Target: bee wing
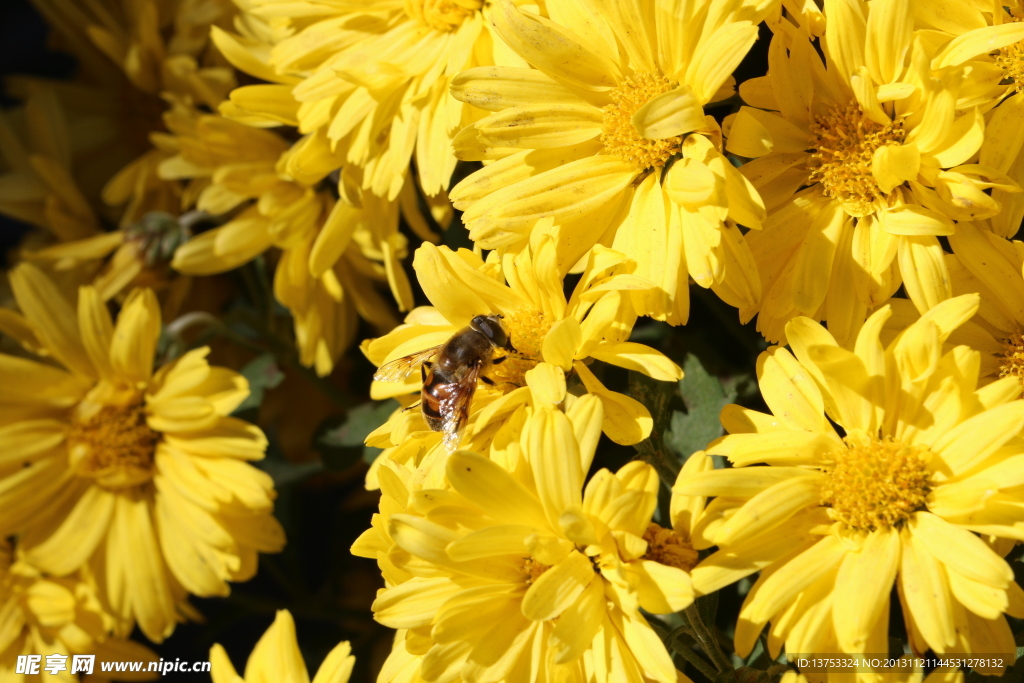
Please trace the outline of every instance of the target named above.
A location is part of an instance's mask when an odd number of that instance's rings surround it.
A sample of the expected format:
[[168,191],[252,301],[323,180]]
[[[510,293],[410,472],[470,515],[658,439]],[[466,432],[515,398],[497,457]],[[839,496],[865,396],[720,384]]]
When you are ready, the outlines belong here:
[[380,367],[373,376],[375,381],[396,382],[402,381],[439,351],[442,345],[437,345],[392,361]]
[[469,414],[469,408],[476,390],[482,364],[476,364],[468,371],[463,379],[458,382],[456,391],[452,395],[441,400],[439,404],[439,411],[442,417],[443,441],[448,451],[454,451],[458,445],[462,431]]

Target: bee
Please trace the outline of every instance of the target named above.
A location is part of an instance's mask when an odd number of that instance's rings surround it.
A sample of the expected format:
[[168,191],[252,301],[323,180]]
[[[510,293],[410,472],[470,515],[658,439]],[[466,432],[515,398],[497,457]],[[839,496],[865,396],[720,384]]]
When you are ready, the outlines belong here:
[[[456,448],[469,413],[469,408],[479,380],[494,387],[494,382],[483,373],[491,366],[499,364],[516,352],[501,321],[502,315],[481,315],[473,318],[468,326],[458,331],[445,343],[399,358],[380,367],[373,377],[378,381],[402,381],[419,367],[421,371],[422,383],[420,406],[424,418],[431,430],[444,432],[444,444],[449,451]],[[506,355],[494,357],[496,350],[506,351]]]

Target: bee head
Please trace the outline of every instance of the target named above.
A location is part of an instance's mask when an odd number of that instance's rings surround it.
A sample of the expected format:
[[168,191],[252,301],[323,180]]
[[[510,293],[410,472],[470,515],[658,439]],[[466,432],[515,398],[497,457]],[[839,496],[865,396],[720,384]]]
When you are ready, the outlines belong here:
[[512,346],[507,332],[501,322],[502,315],[481,315],[473,318],[470,323],[470,327],[474,330],[485,336],[494,346],[510,350],[515,350]]

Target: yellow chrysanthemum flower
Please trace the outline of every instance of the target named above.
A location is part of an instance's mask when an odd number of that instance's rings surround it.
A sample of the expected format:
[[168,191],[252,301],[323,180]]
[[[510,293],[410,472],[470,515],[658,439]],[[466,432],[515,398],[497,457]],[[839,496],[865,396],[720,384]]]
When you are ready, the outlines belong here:
[[[970,68],[970,76],[961,87],[963,97],[988,109],[999,103],[998,107],[987,117],[985,138],[978,161],[1005,174],[1020,185],[1024,180],[1024,155],[1020,154],[1019,125],[1024,103],[1024,2],[1012,0],[989,7],[963,6],[953,13],[946,12],[941,3],[926,0],[913,5],[916,24],[933,32],[931,39],[941,48],[940,54],[933,59],[933,68],[961,64]],[[987,221],[990,228],[1002,237],[1011,237],[1016,234],[1024,217],[1024,193],[1010,192],[994,186],[991,191],[992,199],[1000,204],[1002,210]]]
[[174,212],[182,189],[175,184],[159,178],[156,168],[168,154],[161,147],[159,137],[149,137],[161,129],[160,115],[167,107],[161,96],[171,95],[199,107],[216,108],[235,85],[234,74],[210,43],[209,32],[212,25],[229,25],[235,9],[229,0],[104,0],[86,3],[69,0],[33,0],[36,7],[84,67],[82,86],[65,88],[66,99],[90,118],[121,109],[124,114],[97,126],[95,122],[89,136],[104,135],[111,142],[131,131],[144,149],[112,176],[104,176],[103,201],[112,206],[125,206],[119,221],[123,227],[138,221],[146,212],[159,210]]
[[[0,541],[0,628],[0,683],[14,683],[43,680],[43,676],[16,673],[18,655],[95,655],[94,673],[97,680],[151,680],[159,675],[146,673],[108,674],[100,671],[99,662],[124,661],[158,661],[157,656],[147,648],[135,642],[114,637],[114,618],[103,610],[96,587],[85,577],[77,574],[59,578],[46,576],[20,558],[14,557],[6,541]],[[67,680],[79,680],[76,675]]]
[[42,83],[29,83],[26,88],[24,106],[0,112],[0,133],[5,141],[0,150],[0,213],[49,231],[59,240],[74,240],[93,236],[99,229],[100,223],[87,198],[76,182],[74,165],[78,162],[77,129],[72,126],[54,88]]
[[450,194],[474,240],[485,249],[514,247],[525,242],[539,219],[551,217],[560,226],[558,260],[567,270],[600,242],[636,260],[638,273],[654,286],[631,296],[638,313],[680,325],[688,319],[688,278],[713,289],[729,304],[749,309],[760,297],[756,268],[735,222],[759,229],[765,212],[757,193],[720,152],[721,134],[714,120],[704,114],[703,106],[730,96],[735,88],[730,74],[757,38],[757,23],[770,3],[739,2],[718,10],[713,3],[570,0],[547,4],[551,20],[525,12],[504,0],[495,4],[491,17],[498,35],[534,68],[496,67],[470,69],[453,80],[454,96],[494,113],[462,131],[454,142],[459,158],[498,160],[464,179]]
[[356,3],[313,2],[298,4],[282,0],[235,0],[242,9],[242,19],[236,26],[241,36],[215,30],[213,36],[223,53],[241,70],[264,79],[270,84],[240,87],[231,93],[231,101],[222,111],[231,116],[296,125],[302,133],[321,138],[351,165],[343,171],[355,183],[364,189],[393,200],[403,188],[413,158],[420,186],[428,196],[443,195],[456,163],[450,148],[453,132],[475,119],[471,109],[452,99],[449,90],[451,78],[462,69],[495,63],[495,53],[506,52],[484,17],[490,9],[483,0],[412,0],[398,3],[380,0]]
[[[980,352],[979,385],[984,385],[1001,378],[1011,376],[1020,380],[1024,392],[1024,292],[1024,243],[1007,240],[993,233],[988,222],[959,222],[957,233],[948,238],[956,253],[945,257],[954,295],[977,293],[981,298],[978,314],[952,332],[944,345],[945,351],[960,343]],[[910,301],[892,298],[888,303],[894,312],[883,329],[883,338],[893,336],[914,322],[920,316]]]
[[77,314],[53,283],[27,262],[11,272],[11,285],[23,316],[19,325],[35,347],[61,366],[0,354],[0,439],[5,457],[0,462],[0,536],[17,535],[26,560],[53,576],[65,576],[87,565],[114,614],[130,628],[133,619],[151,640],[162,641],[189,612],[187,593],[205,596],[229,594],[228,581],[248,580],[256,571],[257,553],[279,551],[284,542],[282,529],[271,513],[275,494],[271,478],[246,462],[262,459],[267,442],[260,429],[228,415],[248,396],[248,385],[242,375],[207,364],[208,348],[196,349],[154,372],[153,365],[160,328],[160,311],[152,291],[136,290],[124,304],[115,326],[94,287],[80,288]]
[[878,336],[891,311],[884,306],[863,325],[852,351],[842,348],[821,325],[801,316],[790,321],[786,332],[794,353],[775,346],[758,359],[760,389],[771,415],[729,405],[721,414],[728,435],[711,445],[707,452],[728,456],[735,468],[693,474],[675,485],[677,494],[714,496],[694,530],[695,547],[720,546],[692,572],[697,593],[708,593],[759,570],[761,575],[743,603],[735,636],[736,652],[745,657],[770,620],[769,644],[774,655],[784,643],[788,653],[886,653],[891,591],[895,583],[913,652],[1013,654],[1013,637],[1003,615],[1024,616],[1024,597],[1007,562],[979,536],[1024,540],[1024,438],[1024,403],[1017,378],[1006,378],[977,389],[979,353],[963,346],[941,353],[945,338],[978,309],[978,295],[966,295],[937,304],[884,348]]
[[910,3],[898,0],[868,3],[858,0],[830,0],[824,4],[831,31],[821,45],[825,62],[803,33],[784,20],[778,23],[769,51],[769,74],[742,84],[740,93],[748,104],[729,121],[727,149],[741,156],[757,158],[740,169],[760,191],[770,215],[763,230],[746,235],[763,281],[757,328],[770,340],[784,340],[785,323],[797,315],[828,321],[830,331],[842,344],[853,341],[868,312],[889,298],[901,284],[921,313],[952,294],[939,237],[954,234],[957,221],[976,220],[997,215],[1001,204],[985,190],[1021,191],[997,166],[975,163],[980,148],[1001,144],[986,131],[983,105],[965,85],[966,69],[958,64],[969,56],[950,43],[935,53],[927,35],[914,34]]
[[[213,683],[310,683],[308,671],[299,648],[294,621],[288,610],[278,610],[274,621],[257,643],[247,661],[243,676],[239,676],[224,649],[219,643],[213,645],[210,651],[211,673]],[[355,661],[348,641],[342,641],[330,651],[313,678],[311,683],[348,683]]]
[[[636,317],[629,302],[629,291],[649,287],[649,282],[630,274],[634,264],[617,252],[601,248],[594,253],[568,302],[563,293],[563,275],[556,266],[556,244],[549,234],[538,231],[533,248],[500,259],[493,253],[486,263],[472,252],[425,244],[416,251],[414,265],[421,287],[434,306],[415,309],[399,327],[386,336],[364,343],[363,350],[377,366],[445,342],[477,315],[499,314],[516,352],[485,371],[492,384],[479,383],[466,429],[467,442],[483,453],[503,423],[519,419],[517,411],[534,401],[560,404],[566,393],[566,373],[576,373],[586,391],[596,395],[605,403],[604,431],[615,443],[635,444],[647,437],[653,427],[649,411],[635,400],[606,388],[586,364],[590,358],[638,371],[667,382],[680,379],[683,371],[663,354],[644,345],[626,341]],[[419,411],[400,411],[368,438],[367,444],[388,449],[382,456],[423,466],[423,458],[440,454],[441,434],[429,430]],[[372,399],[399,397],[421,389],[419,372],[401,383],[375,382],[370,389]]]
[[602,468],[581,491],[600,435],[604,410],[598,397],[584,395],[563,411],[550,407],[531,408],[522,426],[515,457],[508,469],[480,454],[458,450],[447,459],[446,473],[451,490],[424,490],[403,500],[407,512],[389,514],[388,533],[395,544],[387,559],[413,577],[380,591],[373,607],[377,621],[415,634],[426,651],[417,674],[425,681],[448,680],[457,675],[468,681],[530,680],[530,671],[541,680],[654,681],[676,683],[678,674],[666,649],[639,611],[668,614],[685,608],[694,600],[688,572],[697,555],[681,536],[650,522],[657,503],[658,477],[651,465],[633,461],[614,474]]
[[170,135],[164,147],[177,151],[159,165],[161,177],[189,181],[185,189],[184,208],[193,207],[213,215],[234,215],[227,223],[193,238],[175,252],[172,267],[180,272],[198,276],[219,273],[238,267],[274,246],[283,250],[275,271],[274,290],[278,300],[292,312],[300,361],[325,376],[354,337],[360,316],[382,331],[390,330],[398,321],[372,281],[387,283],[403,311],[412,307],[412,291],[400,260],[406,255],[407,238],[398,231],[399,205],[367,194],[360,209],[337,200],[319,184],[335,166],[328,158],[318,167],[303,166],[297,159],[299,145],[292,146],[278,134],[215,115],[199,114],[189,107],[175,105],[165,118]]

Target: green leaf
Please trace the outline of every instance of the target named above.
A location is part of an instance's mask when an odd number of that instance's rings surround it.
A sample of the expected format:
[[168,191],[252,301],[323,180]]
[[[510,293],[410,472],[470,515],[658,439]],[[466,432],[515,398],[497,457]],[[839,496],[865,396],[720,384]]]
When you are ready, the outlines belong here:
[[266,353],[249,362],[240,372],[249,382],[250,394],[234,412],[237,413],[261,406],[265,390],[277,387],[284,380],[284,375],[279,368],[273,355]]
[[674,411],[669,428],[665,435],[665,443],[684,460],[697,451],[705,449],[710,442],[722,435],[723,431],[719,418],[720,410],[735,400],[737,395],[737,383],[733,382],[726,386],[715,377],[706,371],[698,358],[691,354],[686,357],[683,365],[685,376],[678,384],[678,390],[686,408],[686,412]]
[[372,463],[382,449],[363,445],[366,437],[374,430],[384,423],[399,406],[397,401],[390,399],[382,402],[371,402],[360,405],[349,411],[339,425],[321,427],[320,435],[315,439],[316,447],[323,459],[326,469],[336,471],[347,469],[361,458],[368,463]]

